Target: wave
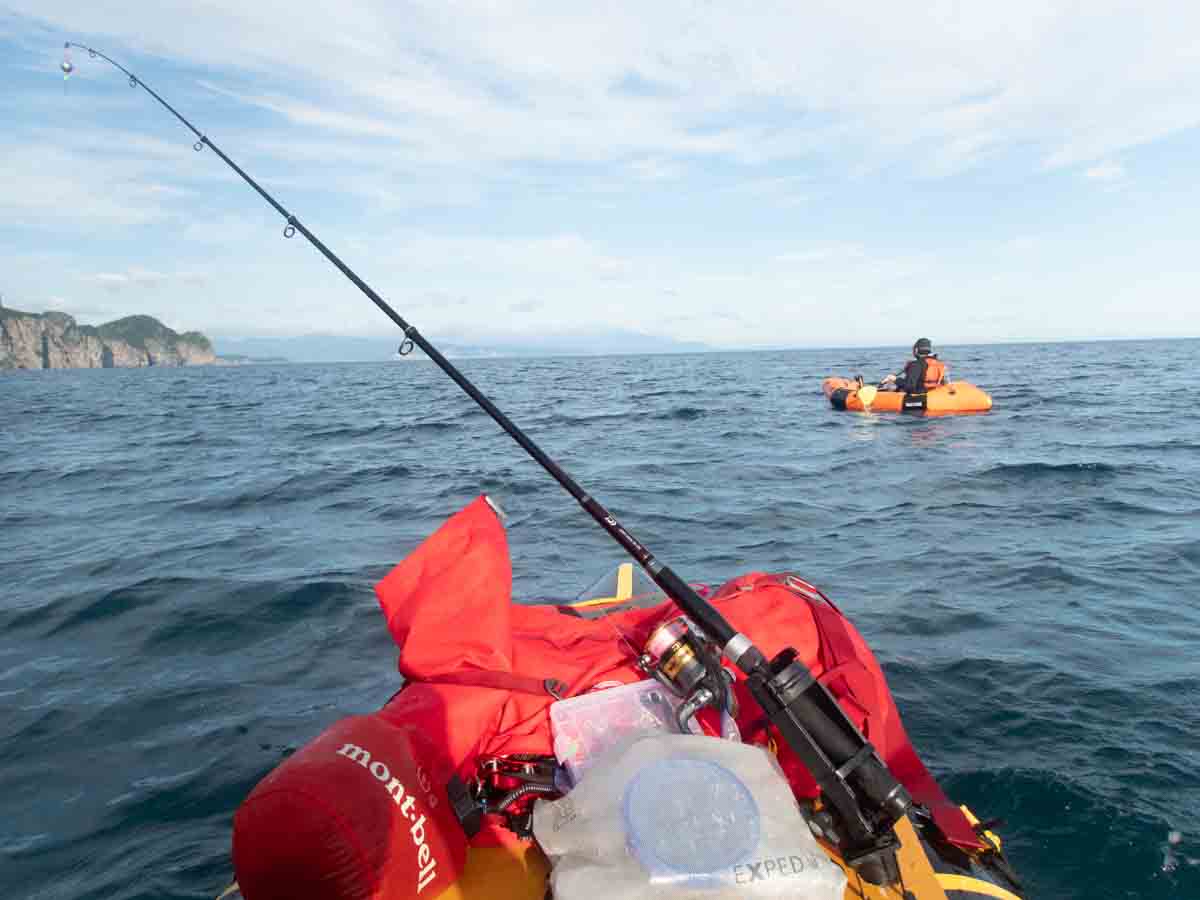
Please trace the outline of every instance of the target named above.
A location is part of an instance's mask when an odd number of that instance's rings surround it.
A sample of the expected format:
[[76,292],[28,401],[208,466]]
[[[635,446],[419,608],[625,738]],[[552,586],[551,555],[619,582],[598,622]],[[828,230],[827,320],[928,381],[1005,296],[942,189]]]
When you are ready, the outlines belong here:
[[679,406],[671,409],[661,414],[661,417],[669,420],[680,421],[693,421],[704,417],[709,414],[709,410],[705,408],[690,406]]
[[353,425],[345,424],[323,427],[315,426],[310,422],[303,422],[290,424],[285,430],[298,433],[304,439],[316,442],[337,439],[361,439],[388,432],[402,430],[399,426],[379,423],[371,425]]
[[[85,602],[83,606],[67,614],[45,634],[51,636],[106,620],[117,618],[142,608],[152,606],[182,590],[190,588],[198,582],[188,579],[165,577],[152,577],[130,585],[105,592],[99,598]],[[51,610],[43,609],[37,612],[38,617],[44,617]],[[71,601],[63,601],[58,605],[65,606]]]
[[[139,650],[150,658],[167,657],[176,652],[210,652],[223,654],[264,641],[288,644],[287,631],[306,622],[323,622],[331,631],[347,616],[364,607],[373,610],[375,603],[371,581],[314,579],[300,582],[267,581],[244,584],[227,583],[223,591],[212,582],[191,602],[166,608],[152,627],[147,628]],[[219,605],[211,601],[220,597]]]
[[690,389],[672,388],[664,388],[648,391],[633,392],[630,396],[632,400],[637,401],[650,400],[658,398],[667,397],[671,398],[680,397],[705,396],[707,392]]
[[[1025,883],[1025,896],[1106,900],[1137,897],[1141,900],[1177,900],[1200,891],[1200,868],[1186,867],[1164,872],[1168,834],[1180,825],[1150,810],[1131,810],[1127,797],[1100,795],[1076,779],[1036,769],[1007,769],[995,771],[949,772],[942,781],[949,794],[967,803],[980,818],[999,817],[1006,851]],[[1105,875],[1101,883],[1096,880],[1096,860],[1104,860]],[[1195,827],[1188,829],[1187,839],[1195,847],[1197,838]],[[1055,861],[1051,867],[1043,864],[1047,858]]]
[[1120,466],[1115,464],[1099,462],[1048,463],[1040,462],[1031,463],[1000,464],[984,469],[975,477],[1017,480],[1075,479],[1084,480],[1111,479],[1124,471],[1136,470],[1138,466]]
[[624,411],[620,412],[598,413],[584,415],[573,415],[561,413],[553,414],[538,422],[547,426],[566,426],[593,425],[606,422],[629,422],[631,417],[629,412]]
[[[1195,645],[1200,541],[1190,524],[1200,510],[1200,419],[1130,394],[1080,406],[1085,371],[1104,379],[1113,350],[1082,344],[1066,362],[1071,382],[1024,392],[1016,377],[1029,348],[973,348],[982,385],[1001,383],[989,416],[930,420],[841,416],[796,377],[842,368],[837,354],[821,351],[708,357],[706,367],[681,367],[676,357],[643,357],[627,370],[578,359],[488,362],[488,394],[684,579],[717,583],[742,572],[795,570],[828,589],[877,651],[916,747],[953,799],[1009,823],[1001,832],[1035,898],[1200,897],[1200,866],[1160,872],[1167,828],[1183,830],[1181,857],[1200,858]],[[70,375],[6,381],[15,408],[43,411],[2,435],[0,568],[13,576],[0,604],[0,688],[6,712],[0,734],[0,789],[23,813],[0,841],[0,884],[11,895],[69,898],[215,895],[227,883],[229,815],[261,775],[339,716],[377,707],[396,686],[395,653],[371,590],[376,579],[458,508],[486,489],[506,510],[516,595],[571,596],[626,556],[442,376],[423,367],[300,366],[186,373],[184,389],[150,371],[91,378],[74,389]],[[1153,345],[1190,372],[1199,343]]]
[[309,472],[293,474],[269,487],[248,489],[229,494],[218,494],[186,501],[177,505],[180,510],[197,513],[231,512],[250,508],[283,506],[297,502],[323,498],[356,487],[382,480],[406,477],[411,473],[409,467],[399,464],[389,464],[378,468],[335,472]]

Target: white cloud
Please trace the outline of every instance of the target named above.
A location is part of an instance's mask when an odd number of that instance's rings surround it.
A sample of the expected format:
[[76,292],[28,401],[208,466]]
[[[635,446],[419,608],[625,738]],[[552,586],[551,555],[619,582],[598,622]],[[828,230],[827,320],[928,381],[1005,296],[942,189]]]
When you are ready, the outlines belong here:
[[208,283],[209,277],[206,273],[192,271],[169,274],[163,273],[137,266],[133,266],[123,272],[103,272],[81,275],[80,280],[86,283],[94,284],[114,293],[119,292],[128,287],[151,289],[163,288],[172,284],[182,284],[196,287],[203,286]]
[[1085,178],[1106,181],[1113,181],[1121,179],[1126,175],[1126,171],[1123,166],[1118,163],[1111,161],[1106,161],[1097,165],[1087,168],[1084,173]]
[[731,187],[725,189],[730,193],[747,195],[758,201],[765,201],[777,206],[788,208],[798,207],[808,202],[808,192],[812,186],[811,178],[807,176],[789,175],[764,178],[752,177],[741,179]]
[[130,4],[107,0],[82,6],[67,0],[9,0],[16,13],[116,44],[112,52],[135,50],[207,66],[238,66],[278,85],[277,91],[223,89],[315,131],[399,140],[409,154],[441,159],[612,159],[680,154],[717,155],[744,162],[850,152],[849,163],[907,156],[918,165],[954,172],[1006,147],[1035,146],[1050,167],[1084,162],[1200,123],[1200,65],[1190,41],[1200,27],[1200,6],[1151,9],[1123,0],[1081,6],[1028,1],[998,7],[985,5],[905,7],[889,3],[797,7],[789,2],[757,3],[753,14],[721,5],[618,3],[594,7],[472,3],[454,5],[354,0],[336,6],[290,1]]
[[675,180],[681,177],[684,171],[683,167],[679,164],[671,161],[657,158],[643,158],[634,160],[629,165],[630,172],[638,179],[648,181],[664,181]]
[[278,234],[278,229],[272,229],[273,221],[269,225],[264,216],[262,220],[231,216],[224,216],[219,218],[194,220],[185,225],[180,234],[180,240],[187,245],[198,243],[209,245],[233,245],[266,240]]
[[[819,340],[846,333],[846,308],[865,329],[866,315],[938,307],[969,333],[979,305],[1043,292],[1045,282],[987,269],[1024,228],[1061,235],[1065,219],[999,219],[1005,195],[1022,176],[1031,215],[1046,181],[1095,196],[1093,181],[1120,182],[1136,147],[1200,123],[1200,7],[1146,8],[1131,2],[927,5],[759,3],[753,11],[687,2],[574,5],[348,1],[335,7],[304,0],[161,2],[7,0],[14,14],[0,20],[24,47],[44,47],[49,87],[0,95],[0,118],[19,124],[0,133],[0,218],[26,246],[0,252],[0,263],[25,293],[68,295],[82,283],[202,328],[377,331],[387,324],[300,241],[278,240],[279,219],[247,191],[210,153],[192,154],[189,134],[103,63],[77,52],[78,74],[63,93],[52,76],[61,32],[83,35],[147,78],[380,289],[415,305],[435,328],[468,328],[494,310],[518,309],[528,330],[622,323],[652,332],[678,322],[678,337],[751,344],[791,333]],[[885,192],[914,180],[975,172],[991,180],[926,187],[919,199]],[[1032,265],[1054,256],[1084,284],[1078,254],[1040,241],[1024,250]],[[33,267],[26,251],[60,242],[71,250],[58,267]],[[860,218],[885,209],[875,233],[857,233]],[[1048,312],[1030,307],[1022,321],[1039,326]],[[883,196],[852,196],[866,179]],[[975,272],[961,259],[980,246]],[[733,305],[739,318],[712,324]],[[1087,289],[1060,283],[1059,295]]]
[[129,281],[136,285],[146,287],[151,287],[160,285],[170,277],[161,273],[139,267],[132,267],[129,271],[128,275]]
[[43,126],[23,130],[11,127],[0,140],[0,170],[4,176],[4,189],[0,191],[0,217],[27,227],[58,229],[148,225],[171,217],[174,203],[194,201],[194,190],[179,182],[181,172],[191,181],[225,179],[224,174],[181,166],[192,154],[185,143],[175,144],[136,133],[99,127],[81,128],[72,123],[66,132]]
[[779,254],[774,259],[779,262],[808,265],[859,260],[866,256],[866,251],[862,246],[849,244],[832,244]]
[[97,273],[91,276],[85,277],[84,281],[90,281],[112,292],[117,292],[130,283],[130,277],[123,273]]

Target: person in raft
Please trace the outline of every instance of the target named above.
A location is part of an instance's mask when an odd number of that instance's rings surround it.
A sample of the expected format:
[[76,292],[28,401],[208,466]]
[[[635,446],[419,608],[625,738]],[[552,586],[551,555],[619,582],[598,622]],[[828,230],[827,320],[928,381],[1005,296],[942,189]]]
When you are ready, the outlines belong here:
[[920,338],[914,344],[912,350],[914,359],[906,363],[904,369],[899,375],[889,374],[880,384],[881,390],[900,391],[911,393],[922,393],[948,382],[946,365],[932,352],[931,341],[927,338]]

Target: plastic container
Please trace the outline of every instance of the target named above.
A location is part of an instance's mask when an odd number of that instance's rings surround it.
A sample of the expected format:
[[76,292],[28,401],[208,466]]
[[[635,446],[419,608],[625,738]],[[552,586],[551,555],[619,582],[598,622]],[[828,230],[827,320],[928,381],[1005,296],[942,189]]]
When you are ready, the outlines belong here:
[[[572,784],[577,784],[598,756],[625,739],[638,734],[679,733],[674,714],[682,701],[655,680],[645,680],[590,693],[553,703],[549,708],[555,756],[566,770]],[[690,726],[693,733],[701,733],[694,719]]]

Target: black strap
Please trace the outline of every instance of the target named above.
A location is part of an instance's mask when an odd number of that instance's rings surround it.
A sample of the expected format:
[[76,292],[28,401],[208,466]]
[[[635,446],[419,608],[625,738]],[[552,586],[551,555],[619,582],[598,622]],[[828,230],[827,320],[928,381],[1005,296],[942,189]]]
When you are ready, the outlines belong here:
[[447,783],[447,794],[453,810],[468,839],[473,838],[480,831],[483,821],[483,807],[472,798],[469,788],[456,772]]

